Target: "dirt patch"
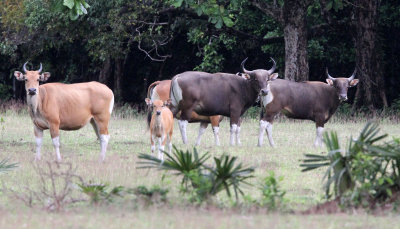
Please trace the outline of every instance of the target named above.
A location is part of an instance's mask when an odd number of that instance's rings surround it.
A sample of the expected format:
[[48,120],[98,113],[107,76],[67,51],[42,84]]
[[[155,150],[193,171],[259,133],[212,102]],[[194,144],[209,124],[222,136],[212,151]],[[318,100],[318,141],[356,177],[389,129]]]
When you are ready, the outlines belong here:
[[335,199],[312,207],[304,211],[299,212],[299,214],[309,215],[310,214],[334,214],[347,213],[351,212],[360,214],[363,213],[368,213],[374,215],[379,215],[377,216],[385,215],[389,213],[394,211],[398,211],[400,204],[400,191],[396,190],[390,199],[384,202],[380,202],[372,199],[368,200],[368,205],[363,207],[356,207],[354,206],[344,207],[340,205],[340,198]]
[[300,212],[300,214],[308,215],[311,214],[335,214],[342,213],[346,212],[340,207],[340,199],[338,198],[334,199],[336,200],[332,200],[312,207],[304,211]]

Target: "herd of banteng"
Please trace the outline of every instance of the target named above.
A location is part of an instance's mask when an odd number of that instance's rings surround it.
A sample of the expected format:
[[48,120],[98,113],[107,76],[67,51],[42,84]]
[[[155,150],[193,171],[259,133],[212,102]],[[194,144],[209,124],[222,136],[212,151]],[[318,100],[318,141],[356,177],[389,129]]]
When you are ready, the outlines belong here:
[[[355,72],[348,78],[332,78],[326,70],[327,78],[326,83],[316,81],[296,82],[278,79],[278,73],[274,73],[276,66],[275,61],[271,58],[273,65],[270,70],[258,69],[250,71],[244,68],[247,57],[241,64],[241,73],[234,74],[226,73],[210,73],[194,71],[189,71],[176,75],[170,80],[158,81],[150,84],[145,101],[149,110],[147,121],[150,129],[151,139],[151,151],[155,152],[157,143],[158,157],[163,160],[163,153],[166,142],[170,153],[172,146],[171,139],[173,131],[173,119],[177,117],[183,142],[187,143],[186,127],[189,122],[200,122],[200,127],[196,145],[200,144],[201,137],[210,122],[211,123],[216,145],[220,145],[219,136],[219,124],[223,116],[230,117],[230,145],[240,144],[240,131],[241,117],[258,99],[262,107],[259,135],[258,146],[262,146],[264,133],[267,132],[270,145],[274,146],[272,135],[272,127],[275,115],[282,111],[288,118],[313,120],[316,124],[316,139],[314,145],[322,145],[322,134],[324,126],[336,110],[341,101],[347,100],[347,88],[357,85],[358,81],[355,77]],[[114,104],[114,94],[106,85],[96,82],[70,84],[50,83],[39,85],[39,82],[45,82],[50,76],[49,72],[42,73],[42,64],[38,70],[29,71],[24,63],[23,68],[24,73],[18,71],[14,72],[16,79],[25,82],[29,112],[34,125],[34,131],[36,142],[36,160],[40,160],[43,130],[50,129],[50,133],[56,153],[57,160],[61,160],[59,134],[59,130],[76,130],[82,128],[90,121],[100,142],[101,150],[100,159],[104,161],[109,138],[108,126]]]

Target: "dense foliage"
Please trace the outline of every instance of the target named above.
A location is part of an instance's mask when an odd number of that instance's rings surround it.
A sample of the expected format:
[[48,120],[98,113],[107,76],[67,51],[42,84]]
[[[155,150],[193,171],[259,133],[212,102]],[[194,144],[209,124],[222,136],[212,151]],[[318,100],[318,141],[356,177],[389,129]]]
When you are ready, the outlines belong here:
[[[246,1],[242,0],[223,1],[207,0],[198,1],[186,0],[139,1],[121,0],[5,0],[0,2],[0,100],[23,99],[25,95],[22,83],[14,81],[13,70],[21,70],[23,62],[30,61],[30,68],[37,68],[42,61],[45,70],[53,74],[48,82],[63,82],[72,83],[96,80],[107,84],[115,93],[118,101],[122,103],[142,104],[148,85],[155,80],[168,79],[178,73],[192,69],[213,72],[221,71],[235,73],[239,71],[240,62],[246,57],[250,57],[247,68],[269,68],[268,57],[274,57],[278,63],[278,70],[282,78],[295,79],[325,80],[324,70],[327,66],[332,76],[349,76],[357,63],[361,80],[358,106],[365,105],[372,109],[382,108],[386,104],[391,105],[393,101],[399,97],[398,91],[400,87],[398,83],[400,46],[396,39],[400,34],[400,4],[394,0],[369,0],[364,2],[377,3],[376,30],[373,41],[376,46],[373,51],[366,54],[355,50],[361,41],[359,34],[364,32],[360,26],[363,22],[354,20],[355,15],[362,15],[363,5],[340,0],[301,1],[281,0]],[[304,66],[289,66],[288,53],[294,53],[299,48],[289,51],[287,45],[293,38],[293,33],[289,28],[301,26],[297,32],[305,35],[306,43],[301,46],[305,55]],[[303,18],[290,17],[294,12],[300,9],[305,12]],[[309,74],[295,72],[300,69],[308,69]],[[351,89],[349,97],[353,100],[355,91]],[[296,3],[300,4],[298,8],[291,6]],[[361,98],[372,98],[372,102]],[[363,83],[372,89],[365,89]],[[364,96],[366,92],[372,96]],[[367,65],[371,67],[364,71]]]
[[390,200],[395,193],[397,197],[400,190],[400,139],[393,139],[389,141],[381,142],[389,135],[385,134],[380,134],[378,124],[369,122],[360,133],[359,137],[354,139],[350,138],[346,148],[341,147],[335,132],[325,134],[324,139],[328,149],[328,153],[324,155],[312,154],[307,154],[303,164],[303,171],[307,171],[323,167],[328,167],[323,178],[325,182],[324,187],[327,198],[333,197],[340,197],[347,203],[359,205],[371,206],[378,202]]

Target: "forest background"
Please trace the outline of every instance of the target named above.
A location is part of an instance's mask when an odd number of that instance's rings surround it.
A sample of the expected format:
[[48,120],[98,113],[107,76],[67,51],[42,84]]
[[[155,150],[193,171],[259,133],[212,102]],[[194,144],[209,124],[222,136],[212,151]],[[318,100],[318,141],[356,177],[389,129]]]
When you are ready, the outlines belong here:
[[280,78],[297,81],[311,80],[326,81],[326,67],[332,77],[349,77],[356,68],[356,78],[361,80],[356,90],[349,90],[350,103],[353,110],[378,111],[389,107],[400,110],[400,63],[400,2],[396,0],[258,0],[197,0],[165,0],[161,1],[141,0],[1,0],[0,8],[0,100],[4,102],[11,99],[23,100],[25,96],[24,84],[17,82],[13,76],[15,70],[22,71],[22,65],[29,60],[28,69],[38,69],[41,62],[44,69],[52,75],[48,82],[78,83],[95,80],[107,84],[113,91],[119,104],[130,104],[142,109],[148,86],[154,81],[172,78],[175,74],[192,70],[235,73],[240,71],[240,63],[247,57],[246,69],[269,69],[272,64],[268,57],[276,59]]

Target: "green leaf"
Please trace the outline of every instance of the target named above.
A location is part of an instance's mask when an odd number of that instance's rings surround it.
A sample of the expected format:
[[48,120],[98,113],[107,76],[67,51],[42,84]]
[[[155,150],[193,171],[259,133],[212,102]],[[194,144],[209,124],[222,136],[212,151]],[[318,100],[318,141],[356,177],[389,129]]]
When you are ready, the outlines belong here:
[[69,7],[67,8],[72,9],[73,8],[75,4],[75,0],[64,0],[63,3],[63,5]]
[[327,11],[331,10],[333,5],[333,0],[331,0],[331,1],[327,3],[326,8]]
[[84,4],[80,3],[80,8],[83,13],[83,14],[87,14],[87,10],[86,9],[83,5]]
[[88,8],[90,8],[90,6],[85,0],[81,0],[82,5],[87,9]]
[[234,24],[234,22],[228,17],[223,17],[223,21],[226,26],[228,27],[232,27]]
[[73,21],[78,19],[79,15],[77,14],[78,13],[73,10],[72,9],[69,13],[69,16],[72,21],[73,19]]
[[217,19],[215,26],[217,29],[221,29],[223,25],[223,19],[222,21],[220,17],[219,19]]
[[176,0],[171,4],[175,7],[178,8],[182,6],[183,0]]

